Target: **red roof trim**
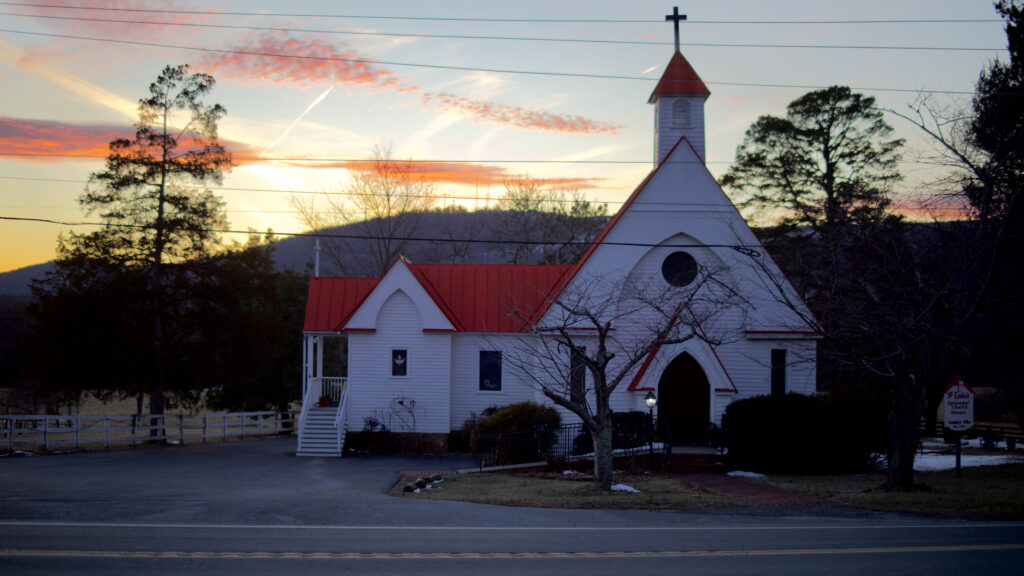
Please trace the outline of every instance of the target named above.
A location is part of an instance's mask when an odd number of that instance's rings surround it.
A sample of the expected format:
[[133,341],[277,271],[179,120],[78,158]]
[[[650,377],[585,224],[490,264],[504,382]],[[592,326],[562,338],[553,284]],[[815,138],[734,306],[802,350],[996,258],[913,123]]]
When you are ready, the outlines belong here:
[[[710,349],[726,377],[729,384],[729,388],[716,388],[716,392],[729,392],[738,393],[738,390],[726,367],[717,353],[716,347],[709,344]],[[707,336],[702,326],[698,324],[697,327],[706,343],[707,341]],[[688,303],[686,305],[687,310],[690,310],[691,315],[695,317]]]
[[375,333],[377,329],[373,328],[351,328],[343,330],[344,332],[367,333]]
[[[660,349],[660,345],[656,345],[649,353],[648,355],[627,389],[629,392],[641,390],[638,386],[641,380],[652,363],[654,358]],[[651,388],[647,387],[646,389],[650,390]]]
[[[644,389],[638,387],[640,381],[646,373],[660,349],[660,344],[653,348],[636,374],[626,391],[635,391]],[[716,392],[728,392],[739,393],[723,362],[717,353],[715,347],[709,344],[711,351],[726,377],[730,387],[726,388],[720,387],[715,389]],[[707,342],[707,335],[699,324],[696,327],[701,333],[702,338]],[[694,316],[688,303],[685,303],[680,306],[684,307]]]
[[660,162],[656,168],[652,170],[633,192],[623,205],[617,214],[613,217],[572,269],[571,274],[559,291],[569,284],[575,277],[579,271],[605,239],[621,218],[625,214],[654,177],[661,169],[679,146],[685,141],[696,155],[696,151],[684,135],[676,143]]

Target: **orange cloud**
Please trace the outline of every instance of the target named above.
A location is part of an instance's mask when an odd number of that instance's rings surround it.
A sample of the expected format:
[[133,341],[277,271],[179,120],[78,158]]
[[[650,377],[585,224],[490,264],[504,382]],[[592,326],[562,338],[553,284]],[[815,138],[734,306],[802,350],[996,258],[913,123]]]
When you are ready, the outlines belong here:
[[[109,142],[119,138],[134,139],[135,131],[131,126],[75,125],[49,121],[20,119],[0,116],[0,153],[13,157],[21,156],[25,161],[44,162],[53,162],[76,158],[92,160],[106,157],[109,152]],[[236,164],[255,163],[258,153],[252,147],[241,143],[221,140],[222,144],[237,158]],[[183,147],[187,147],[188,143],[182,143]]]
[[409,90],[399,86],[399,81],[374,63],[371,59],[345,47],[339,42],[326,43],[317,39],[292,37],[286,34],[267,32],[253,35],[250,40],[235,47],[234,51],[242,53],[215,53],[206,55],[199,63],[199,67],[216,76],[245,84],[257,84],[294,85],[307,88],[325,84],[355,84],[377,89]]
[[445,110],[451,110],[469,114],[482,121],[511,125],[518,128],[533,129],[555,132],[581,134],[616,134],[623,126],[608,122],[597,121],[574,115],[556,114],[542,110],[529,110],[521,107],[489,102],[475,101],[445,93],[423,95],[424,101],[436,105]]
[[[429,161],[397,161],[391,169],[407,172],[408,176],[415,180],[425,182],[485,186],[502,186],[511,179],[524,180],[544,186],[562,189],[582,189],[595,188],[602,178],[545,178],[523,177],[511,173],[505,168],[490,165],[455,162]],[[358,172],[371,173],[376,170],[374,161],[347,160],[334,162],[313,162],[287,161],[287,165],[321,169],[344,169]]]
[[0,152],[9,155],[24,155],[25,160],[41,162],[50,162],[63,160],[69,157],[80,157],[88,159],[101,158],[107,156],[109,141],[118,138],[130,138],[134,136],[134,130],[128,126],[72,125],[55,122],[0,117]]

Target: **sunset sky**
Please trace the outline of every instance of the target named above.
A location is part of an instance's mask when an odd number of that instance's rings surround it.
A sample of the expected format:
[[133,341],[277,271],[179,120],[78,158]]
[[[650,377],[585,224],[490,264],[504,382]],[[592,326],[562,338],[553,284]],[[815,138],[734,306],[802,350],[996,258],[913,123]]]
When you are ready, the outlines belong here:
[[[390,146],[397,158],[419,161],[445,202],[481,209],[501,195],[506,178],[526,175],[556,187],[576,189],[616,210],[653,165],[653,109],[646,101],[672,54],[671,2],[538,1],[245,1],[46,0],[0,4],[0,217],[51,220],[66,224],[0,219],[0,272],[53,259],[57,235],[75,223],[93,221],[76,203],[90,174],[101,169],[109,140],[132,135],[137,103],[164,66],[186,63],[215,76],[218,84],[206,101],[221,103],[229,112],[221,124],[221,137],[242,161],[215,190],[224,198],[232,230],[268,229],[284,234],[304,231],[289,202],[293,196],[340,188],[355,160],[366,159],[375,145]],[[681,50],[712,91],[706,107],[708,168],[717,176],[727,169],[747,127],[761,114],[784,114],[786,103],[810,90],[840,83],[876,97],[880,106],[904,111],[921,91],[935,91],[936,102],[966,104],[980,72],[993,58],[1007,59],[1003,26],[989,0],[863,0],[859,2],[736,0],[678,4],[689,20],[681,25]],[[936,171],[916,155],[925,145],[916,130],[894,116],[890,121],[908,141],[902,190],[907,206]]]

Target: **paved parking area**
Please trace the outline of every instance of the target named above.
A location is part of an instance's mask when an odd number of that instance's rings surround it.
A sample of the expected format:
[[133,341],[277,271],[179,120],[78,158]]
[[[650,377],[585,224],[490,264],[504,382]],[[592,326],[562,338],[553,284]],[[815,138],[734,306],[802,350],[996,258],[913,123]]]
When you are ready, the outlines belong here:
[[[461,455],[377,456],[334,458],[299,458],[294,456],[295,438],[278,437],[227,443],[27,457],[0,458],[0,521],[176,525],[414,526],[439,527],[668,526],[743,522],[753,511],[744,509],[706,513],[686,513],[609,510],[566,510],[502,507],[466,503],[395,498],[386,494],[405,470],[454,470],[474,467],[472,459]],[[831,521],[863,520],[865,516],[884,516],[863,512],[802,508],[791,510],[757,510],[756,515],[788,516],[794,521],[816,515],[829,516]]]
[[473,460],[459,455],[421,456],[383,456],[344,458],[295,458],[295,438],[267,438],[257,440],[201,445],[5,458],[0,460],[0,520],[57,520],[105,522],[323,524],[388,522],[386,510],[403,501],[385,495],[404,469],[446,470],[473,467]]

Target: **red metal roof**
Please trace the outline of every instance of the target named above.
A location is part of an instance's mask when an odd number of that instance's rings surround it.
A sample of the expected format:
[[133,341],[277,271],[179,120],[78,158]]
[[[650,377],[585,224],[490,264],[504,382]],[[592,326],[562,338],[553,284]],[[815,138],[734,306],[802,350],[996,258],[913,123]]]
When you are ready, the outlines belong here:
[[[409,269],[459,332],[522,332],[528,330],[530,320],[538,320],[550,304],[551,298],[561,290],[575,266],[501,265],[423,265],[409,264]],[[304,331],[340,331],[378,283],[380,279],[352,278],[311,278]]]
[[529,321],[535,321],[546,311],[553,297],[559,293],[572,266],[508,265],[410,265],[411,270],[458,331],[471,332],[523,332],[529,328]]
[[329,278],[317,277],[310,280],[303,331],[315,332],[338,332],[380,280],[373,278]]
[[709,90],[686,59],[677,51],[673,56],[649,99],[649,103],[653,103],[658,95],[710,95]]

